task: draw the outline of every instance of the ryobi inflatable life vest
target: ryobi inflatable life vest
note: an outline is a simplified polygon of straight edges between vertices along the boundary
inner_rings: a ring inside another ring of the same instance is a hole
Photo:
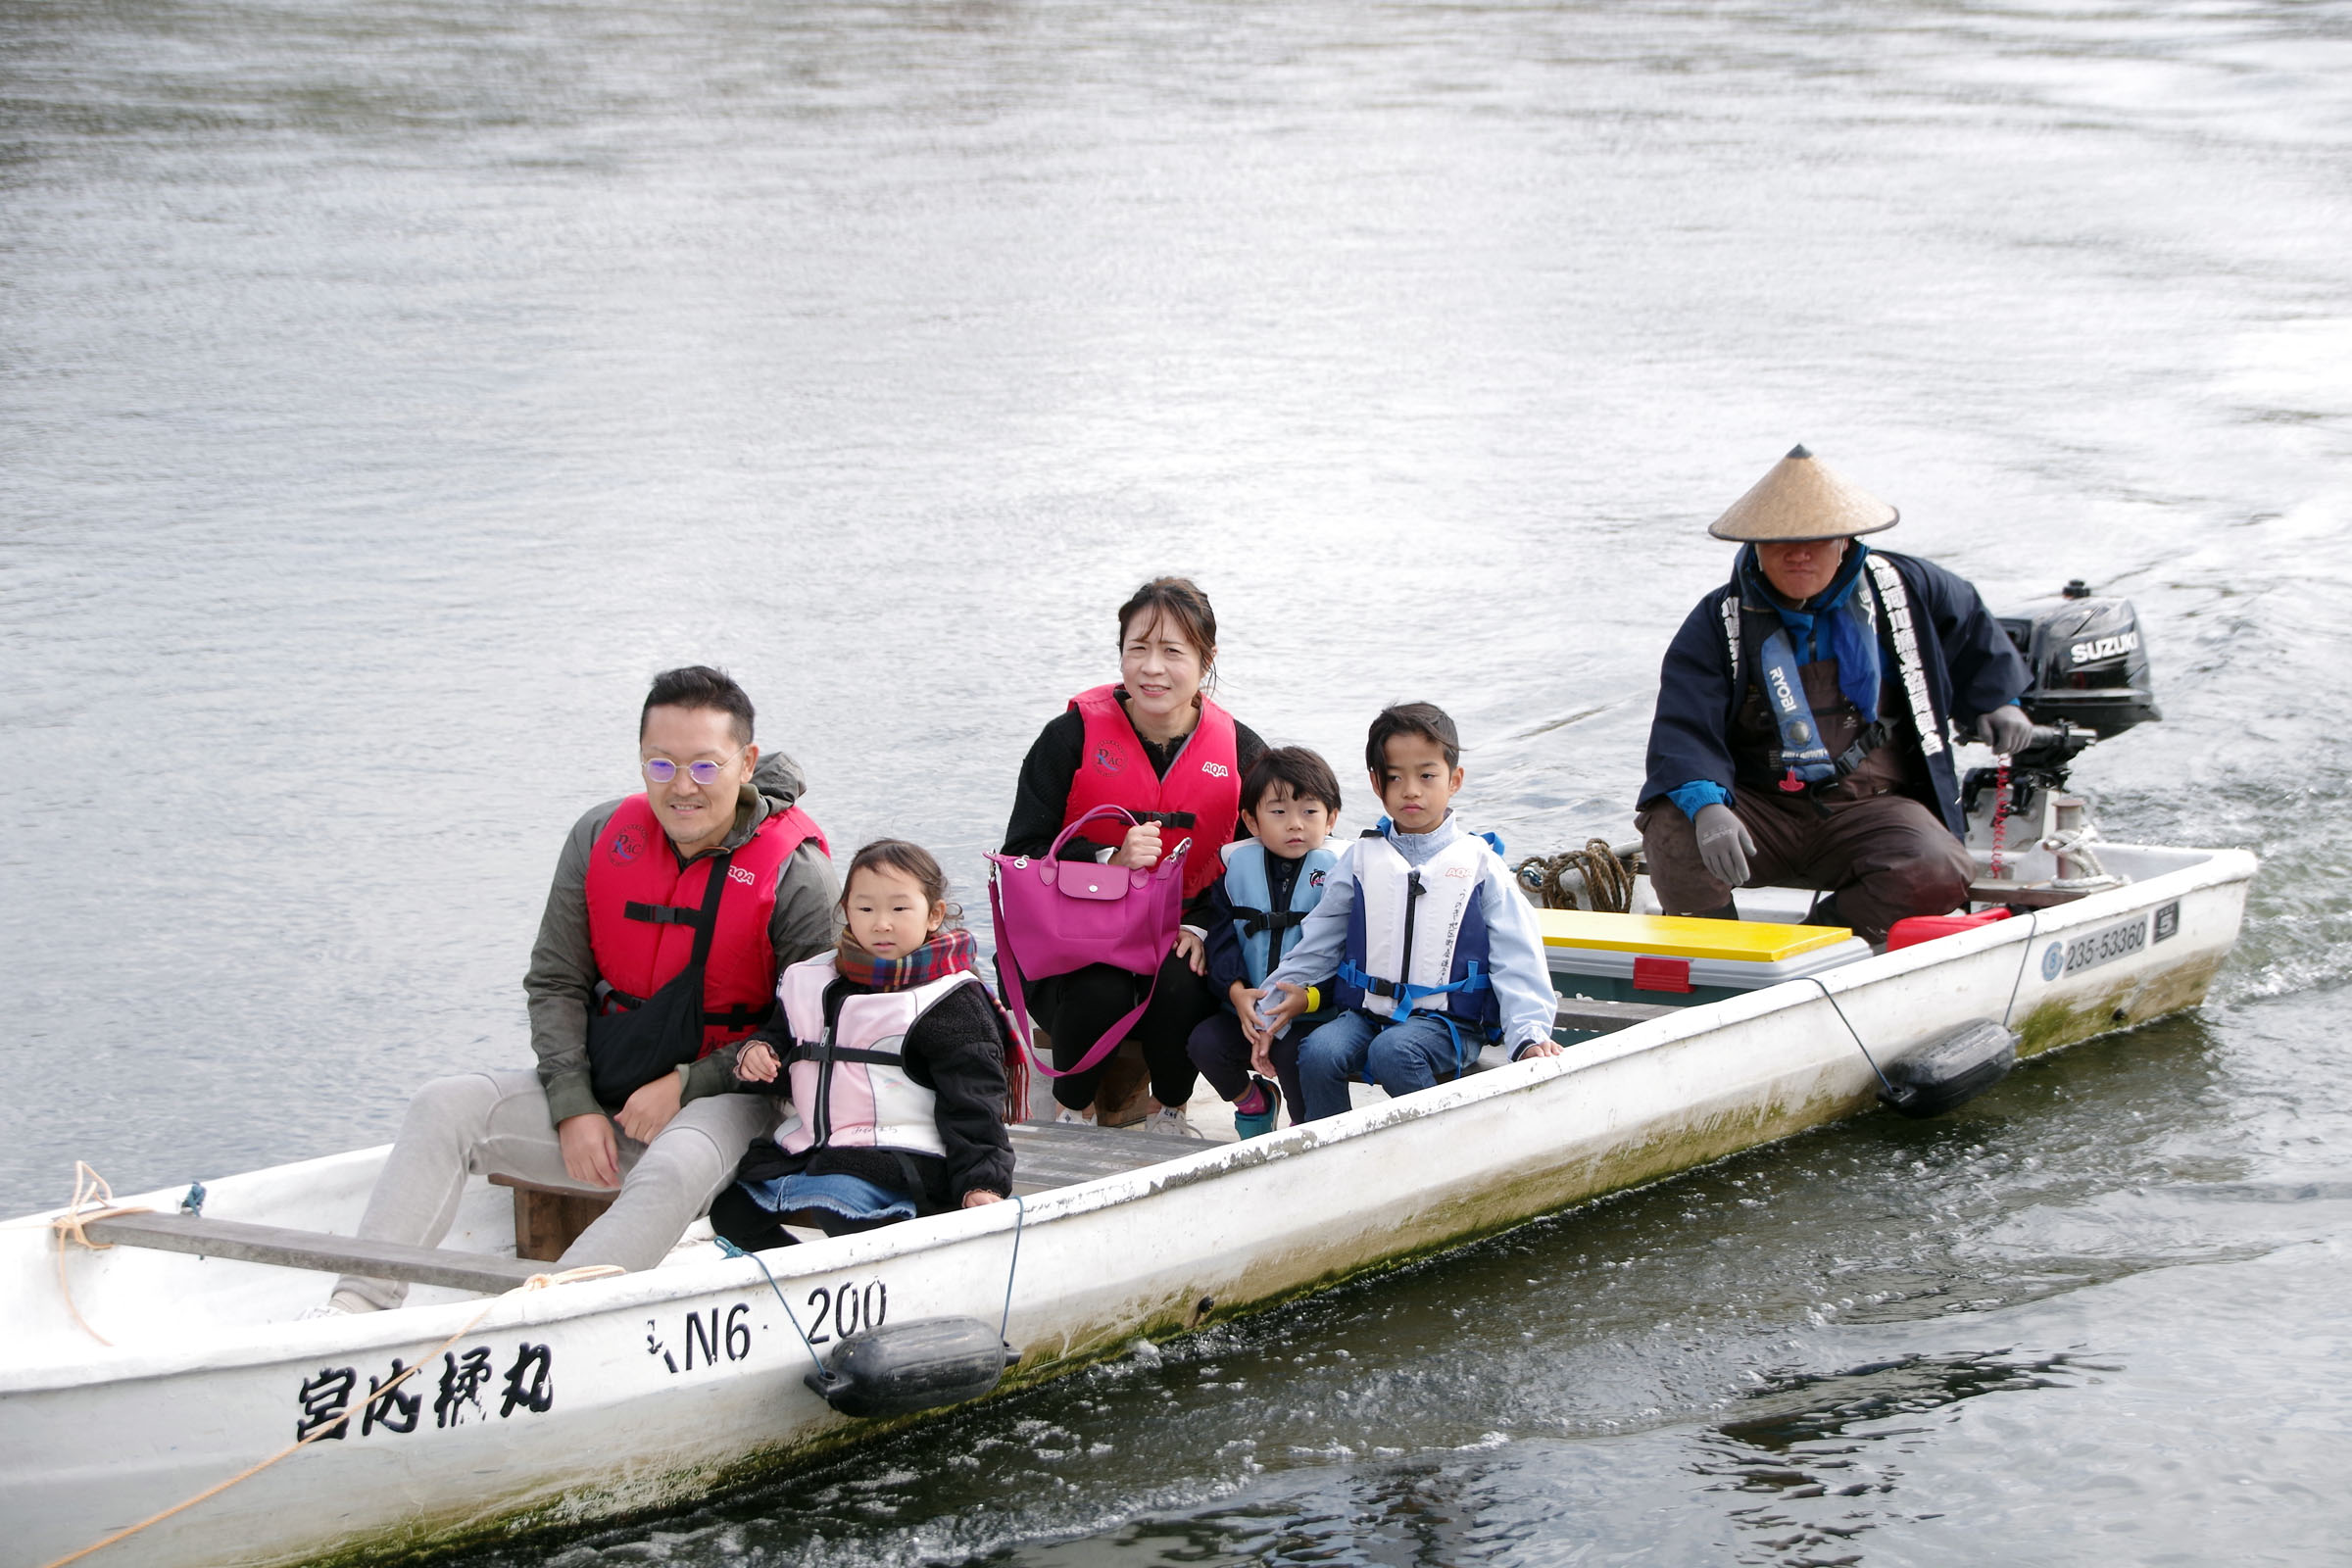
[[[591,949],[605,988],[598,1005],[606,1013],[634,1009],[687,966],[716,856],[706,854],[681,867],[676,851],[657,819],[646,794],[623,801],[598,834],[584,880]],[[777,884],[787,860],[804,841],[830,855],[823,834],[811,818],[796,807],[770,813],[727,859],[728,886],[719,900],[704,970],[702,1055],[744,1038],[773,1014],[776,958],[768,936]]]
[[[1200,697],[1200,717],[1162,778],[1154,769],[1111,684],[1079,693],[1068,705],[1081,713],[1085,727],[1081,760],[1068,794],[1063,821],[1065,827],[1096,808],[1109,806],[1156,817],[1163,825],[1163,844],[1171,850],[1186,837],[1192,839],[1183,873],[1183,894],[1189,901],[1220,874],[1220,854],[1237,829],[1240,794],[1236,726],[1230,714],[1204,694]]]
[[[843,999],[829,1030],[824,1020],[824,995],[839,973],[829,953],[790,966],[779,981],[778,993],[793,1040],[786,1059],[791,1108],[773,1138],[788,1152],[798,1154],[816,1147],[892,1149],[940,1156],[946,1152],[936,1120],[936,1094],[906,1074],[903,1054],[904,1039],[919,1018],[960,986],[986,984],[968,969],[906,990],[854,994]]]
[[[1348,864],[1353,888],[1344,960],[1338,971],[1340,1004],[1389,1019],[1414,1012],[1438,1012],[1484,1040],[1499,1037],[1500,1012],[1490,979],[1488,923],[1479,895],[1484,860],[1499,852],[1489,838],[1465,834],[1419,866],[1409,864],[1384,834],[1359,839],[1348,848]]]
[[[1230,843],[1225,849],[1224,890],[1234,909],[1234,931],[1242,947],[1250,987],[1260,989],[1298,938],[1300,924],[1320,901],[1327,877],[1340,860],[1329,849],[1317,848],[1301,856],[1285,910],[1273,910],[1266,848],[1254,838]]]
[[[1771,786],[1787,793],[1818,792],[1852,773],[1872,753],[1899,733],[1889,714],[1868,724],[1845,750],[1834,757],[1822,742],[1819,724],[1811,708],[1787,630],[1777,628],[1760,640],[1755,653],[1755,678],[1781,742],[1762,762]],[[1882,609],[1895,649],[1897,674],[1913,731],[1925,756],[1936,757],[1944,744],[1929,693],[1908,591],[1893,563],[1875,551],[1866,557],[1868,590],[1856,585],[1876,637]],[[1740,692],[1743,658],[1740,599],[1737,586],[1724,601],[1721,612],[1734,692]]]

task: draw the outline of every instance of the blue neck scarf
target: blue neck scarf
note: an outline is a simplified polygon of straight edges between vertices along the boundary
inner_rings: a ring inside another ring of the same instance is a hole
[[[1736,564],[1736,576],[1743,597],[1772,607],[1788,634],[1799,664],[1827,658],[1837,661],[1840,693],[1855,707],[1865,724],[1878,721],[1883,663],[1869,602],[1857,591],[1869,548],[1856,538],[1829,586],[1799,607],[1789,607],[1770,584],[1759,564],[1753,544],[1744,545]]]

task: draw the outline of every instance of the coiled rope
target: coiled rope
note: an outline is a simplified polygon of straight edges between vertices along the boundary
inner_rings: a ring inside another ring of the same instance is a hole
[[[299,1440],[238,1473],[172,1506],[51,1562],[44,1568],[63,1568],[221,1494],[314,1443],[340,1435],[352,1419],[392,1395],[405,1381],[473,1332],[506,1298],[580,1280],[624,1273],[623,1267],[608,1265],[592,1265],[528,1277],[522,1284],[485,1302],[480,1311],[444,1342],[359,1401]],[[153,1210],[113,1207],[111,1188],[94,1170],[77,1160],[75,1197],[72,1211],[51,1223],[59,1238],[59,1279],[64,1283],[64,1247],[69,1236],[91,1250],[107,1250],[114,1245],[92,1242],[82,1233],[82,1225],[95,1219]],[[82,1212],[84,1203],[102,1196],[108,1207]],[[74,1312],[75,1320],[103,1344],[111,1345]]]
[[[1638,844],[1613,849],[1605,839],[1592,838],[1584,848],[1544,857],[1530,857],[1515,868],[1520,885],[1543,908],[1589,909],[1600,912],[1628,912],[1635,879],[1642,868],[1642,854]]]

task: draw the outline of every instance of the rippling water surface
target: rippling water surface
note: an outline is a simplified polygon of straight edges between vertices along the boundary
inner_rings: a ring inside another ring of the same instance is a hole
[[[703,658],[742,676],[838,843],[903,831],[968,871],[1001,827],[1018,755],[1065,695],[1109,673],[1110,607],[1147,573],[1191,571],[1219,605],[1228,703],[1262,732],[1348,757],[1379,701],[1433,697],[1472,742],[1467,811],[1528,851],[1624,833],[1663,639],[1725,560],[1700,527],[1798,438],[1903,506],[1899,544],[1961,568],[2006,609],[2081,575],[2140,605],[2167,715],[2083,765],[2114,836],[2253,847],[2266,858],[2240,951],[2202,1011],[2071,1051],[1936,1124],[1867,1117],[989,1406],[708,1508],[516,1558],[559,1563],[2298,1563],[2342,1560],[2352,1450],[2352,1093],[2344,1022],[2352,746],[2342,676],[2352,543],[2352,9],[2342,4],[103,4],[0,2],[0,1197],[12,1212],[61,1201],[77,1155],[129,1190],[381,1141],[416,1081],[465,1062],[527,1060],[518,977],[564,826],[631,782],[630,718],[652,669]]]

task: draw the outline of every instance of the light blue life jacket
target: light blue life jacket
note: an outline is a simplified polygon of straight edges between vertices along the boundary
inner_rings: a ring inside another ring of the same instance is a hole
[[[1225,847],[1224,890],[1235,913],[1234,930],[1242,948],[1250,988],[1263,988],[1267,978],[1295,944],[1306,914],[1320,902],[1326,878],[1339,859],[1333,852],[1318,847],[1302,856],[1286,910],[1273,910],[1264,844],[1252,838],[1234,842]]]

